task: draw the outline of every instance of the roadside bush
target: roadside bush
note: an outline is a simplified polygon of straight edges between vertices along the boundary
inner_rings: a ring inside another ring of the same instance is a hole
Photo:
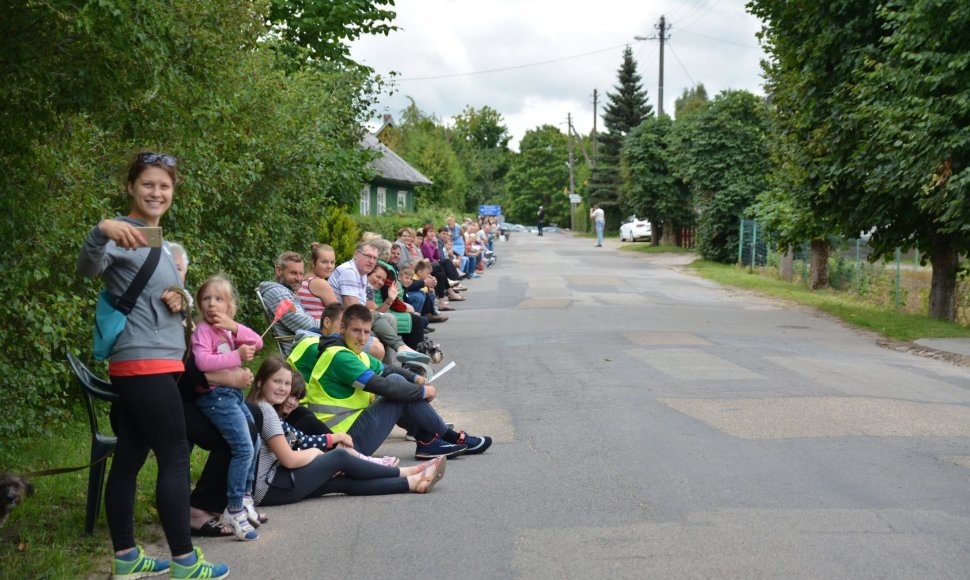
[[[467,213],[432,207],[412,213],[387,214],[380,216],[354,216],[361,232],[372,231],[380,234],[384,238],[393,242],[397,239],[397,231],[403,227],[410,227],[418,231],[425,223],[431,223],[437,228],[445,224],[448,215],[455,215],[460,223],[463,215]]]
[[[321,65],[304,69],[258,43],[265,36],[265,5],[178,0],[166,10],[151,10],[152,26],[146,26],[142,12],[111,8],[116,2],[90,3],[75,19],[62,22],[42,3],[31,7],[43,28],[37,39],[16,44],[19,50],[40,60],[25,68],[13,68],[0,58],[3,103],[20,103],[20,116],[2,114],[0,156],[0,235],[7,245],[2,259],[0,318],[0,377],[0,437],[43,430],[61,420],[76,391],[63,355],[67,349],[89,359],[94,298],[102,283],[81,279],[73,269],[83,237],[99,220],[126,212],[123,177],[126,161],[140,148],[169,152],[177,157],[182,178],[172,207],[162,223],[166,238],[183,243],[192,257],[187,284],[190,289],[211,273],[226,272],[240,291],[240,321],[258,328],[262,320],[251,289],[272,275],[273,258],[282,250],[304,248],[316,233],[319,215],[335,205],[356,202],[356,193],[368,178],[368,154],[359,148],[360,121],[370,103],[371,86],[364,73]],[[47,95],[42,99],[27,98],[15,90]]]
[[[324,243],[331,245],[334,249],[337,265],[352,258],[357,243],[361,235],[361,231],[356,221],[349,215],[344,207],[334,207],[320,218],[320,222],[315,240]],[[309,263],[312,255],[308,248],[303,255]]]

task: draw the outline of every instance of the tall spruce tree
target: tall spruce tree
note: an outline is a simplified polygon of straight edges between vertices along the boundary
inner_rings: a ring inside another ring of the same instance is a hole
[[[587,188],[590,203],[597,203],[607,213],[607,227],[616,227],[621,216],[619,211],[625,187],[621,165],[621,153],[624,139],[628,133],[652,113],[652,106],[648,104],[646,91],[642,86],[642,77],[638,74],[631,47],[625,47],[623,55],[623,60],[618,71],[618,84],[614,86],[615,92],[607,93],[608,102],[604,110],[603,120],[606,131],[599,137],[598,157]]]

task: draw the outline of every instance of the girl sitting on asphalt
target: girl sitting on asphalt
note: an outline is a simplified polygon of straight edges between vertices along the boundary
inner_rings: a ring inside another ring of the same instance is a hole
[[[283,505],[331,493],[341,493],[349,495],[375,495],[410,492],[427,493],[444,476],[445,462],[443,457],[405,468],[392,467],[360,459],[347,450],[339,448],[325,454],[317,448],[294,450],[286,437],[282,422],[275,406],[284,404],[290,395],[293,371],[284,360],[275,355],[266,358],[257,373],[249,400],[257,404],[262,416],[254,495],[257,505]],[[334,477],[340,471],[344,476]]]

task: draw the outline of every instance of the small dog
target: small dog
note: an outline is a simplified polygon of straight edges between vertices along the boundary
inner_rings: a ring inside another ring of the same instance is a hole
[[[15,475],[5,472],[0,472],[0,528],[4,525],[8,516],[18,504],[25,500],[24,499],[33,495],[34,489],[32,483],[24,477]]]

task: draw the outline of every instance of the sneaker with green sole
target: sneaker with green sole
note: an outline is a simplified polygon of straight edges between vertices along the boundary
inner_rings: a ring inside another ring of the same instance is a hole
[[[168,574],[170,568],[170,564],[168,560],[159,560],[146,555],[140,546],[136,546],[137,556],[131,560],[122,559],[117,557],[113,558],[111,580],[132,580]]]
[[[176,579],[205,579],[216,580],[226,578],[229,574],[229,570],[228,566],[224,564],[211,563],[203,559],[201,548],[195,547],[194,552],[196,559],[194,563],[190,565],[184,565],[180,564],[174,559],[171,564],[171,578]]]

